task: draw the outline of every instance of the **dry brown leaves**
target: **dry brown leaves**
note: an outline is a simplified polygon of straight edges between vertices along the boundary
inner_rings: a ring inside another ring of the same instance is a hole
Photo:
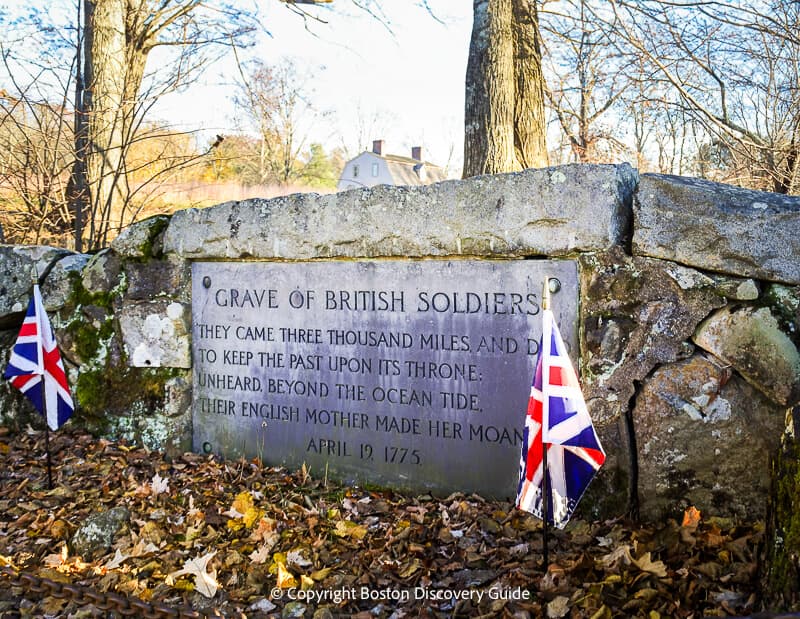
[[[47,577],[169,604],[218,609],[229,617],[533,617],[692,617],[745,614],[757,607],[756,554],[763,527],[687,513],[681,525],[671,520],[654,527],[638,527],[619,521],[597,522],[573,521],[565,532],[552,532],[551,565],[545,576],[541,568],[541,527],[539,521],[508,504],[460,494],[437,498],[322,484],[306,471],[293,473],[247,461],[223,462],[191,453],[169,463],[159,454],[63,429],[51,437],[57,487],[47,491],[43,434],[32,431],[12,436],[0,427],[0,563]],[[127,506],[132,518],[105,555],[92,557],[71,557],[65,544],[87,516],[117,506]],[[71,602],[16,593],[0,583],[0,615],[11,610],[25,616],[93,616]]]

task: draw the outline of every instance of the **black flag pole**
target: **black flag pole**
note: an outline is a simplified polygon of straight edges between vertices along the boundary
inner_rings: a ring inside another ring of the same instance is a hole
[[[543,548],[543,570],[546,575],[549,565],[549,552],[548,545],[549,521],[550,489],[548,483],[547,445],[544,441],[545,428],[544,424],[546,420],[543,415],[541,432],[542,442],[542,492]],[[542,294],[542,310],[550,310],[550,302],[549,277],[545,277],[544,280]],[[544,334],[543,332],[542,343],[542,347],[551,345],[544,341]],[[547,403],[543,402],[543,412],[545,404]],[[542,350],[539,355],[543,354]]]
[[[45,421],[45,441],[47,464],[48,490],[52,490],[53,488],[52,471],[51,456],[49,436],[49,425],[46,418]]]

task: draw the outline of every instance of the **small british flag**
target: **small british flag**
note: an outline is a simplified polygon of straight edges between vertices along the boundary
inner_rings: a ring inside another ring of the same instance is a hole
[[[51,325],[44,308],[38,285],[34,284],[32,297],[21,329],[13,349],[4,376],[16,388],[29,398],[35,407],[46,419],[48,426],[55,431],[68,420],[74,411],[74,407],[64,368]]]
[[[527,411],[522,448],[516,506],[543,519],[543,446],[547,446],[547,487],[550,491],[547,516],[547,522],[559,528],[564,528],[593,477],[605,460],[605,454],[592,424],[576,375],[551,310],[544,309],[542,315],[543,331]]]

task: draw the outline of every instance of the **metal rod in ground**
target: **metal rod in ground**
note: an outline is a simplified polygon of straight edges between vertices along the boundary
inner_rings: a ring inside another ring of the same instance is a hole
[[[45,442],[47,465],[48,489],[53,490],[52,471],[51,456],[49,436],[49,425],[45,419]]]
[[[550,493],[548,482],[547,449],[548,443],[544,440],[546,432],[549,432],[549,427],[545,427],[550,421],[544,413],[548,405],[545,397],[543,393],[543,415],[541,432],[542,444],[542,503],[543,525],[543,569],[546,575],[549,564],[548,540]],[[549,276],[546,276],[543,281],[541,307],[544,310],[550,310],[550,301]],[[545,335],[543,332],[542,341],[543,350],[539,351],[542,356],[545,350],[549,351],[550,342],[544,340]],[[542,387],[544,390],[544,383]]]
[[[543,535],[543,570],[546,575],[549,564],[548,539],[549,519],[549,506],[550,502],[549,497],[550,492],[548,483],[547,460],[547,444],[543,442],[542,447],[542,497]]]

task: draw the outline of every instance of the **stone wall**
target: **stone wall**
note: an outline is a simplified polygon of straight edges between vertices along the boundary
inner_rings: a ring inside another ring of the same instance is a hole
[[[47,247],[0,246],[0,362],[4,367],[27,301],[34,266],[40,275],[44,299],[59,338],[79,409],[74,421],[106,436],[124,437],[170,453],[191,447],[191,263],[195,260],[344,260],[392,257],[574,258],[580,270],[580,366],[586,399],[609,457],[582,508],[611,516],[638,507],[645,517],[656,518],[693,504],[706,512],[750,517],[763,516],[768,490],[770,457],[778,449],[788,409],[800,400],[800,200],[681,177],[638,174],[628,166],[573,165],[417,187],[378,187],[322,196],[311,194],[229,203],[206,209],[189,209],[143,221],[125,230],[108,249],[89,257]],[[0,414],[7,425],[24,425],[29,406],[3,382],[0,386]]]

